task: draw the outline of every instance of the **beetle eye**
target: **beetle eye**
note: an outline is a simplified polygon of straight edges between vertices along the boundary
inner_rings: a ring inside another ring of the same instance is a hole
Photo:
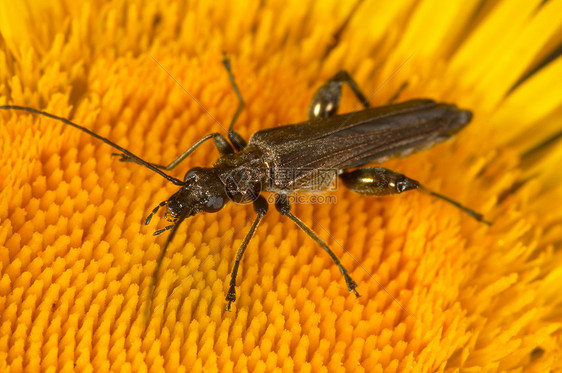
[[[224,198],[220,196],[211,196],[206,202],[204,208],[205,212],[216,212],[218,211],[224,206],[225,202]]]

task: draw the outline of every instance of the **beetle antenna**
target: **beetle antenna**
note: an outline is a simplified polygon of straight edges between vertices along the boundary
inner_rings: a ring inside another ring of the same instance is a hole
[[[113,142],[108,139],[97,134],[84,127],[70,121],[70,120],[42,111],[27,107],[8,105],[2,105],[0,109],[11,110],[21,110],[51,118],[62,122],[78,129],[88,134],[93,137],[98,139],[118,150],[133,160],[155,172],[174,184],[180,186],[185,184],[180,180],[168,175],[149,163]]]
[[[165,228],[156,231],[152,234],[155,236],[159,235],[164,232],[173,228],[176,224],[172,224],[170,225],[165,227]]]

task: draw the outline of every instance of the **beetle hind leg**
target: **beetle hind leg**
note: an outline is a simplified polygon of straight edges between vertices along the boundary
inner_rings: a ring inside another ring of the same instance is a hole
[[[432,191],[426,188],[417,181],[409,178],[402,174],[380,167],[365,167],[350,171],[346,171],[339,176],[345,187],[357,193],[374,196],[380,196],[398,194],[410,190],[416,189],[438,198],[454,206],[473,217],[473,219],[491,226],[491,222],[485,220],[483,215],[469,208],[450,198],[438,193]]]
[[[341,70],[331,78],[317,90],[309,106],[308,117],[309,120],[326,118],[337,114],[342,93],[342,87],[343,83],[347,84],[365,109],[371,107],[368,99],[351,76],[346,70]],[[408,82],[403,82],[395,94],[388,100],[387,104],[391,104],[395,102],[408,85]]]
[[[341,98],[342,84],[345,83],[349,86],[358,99],[365,108],[369,108],[370,106],[368,100],[359,87],[348,72],[344,70],[341,70],[317,90],[309,106],[308,118],[309,120],[325,118],[337,114]]]

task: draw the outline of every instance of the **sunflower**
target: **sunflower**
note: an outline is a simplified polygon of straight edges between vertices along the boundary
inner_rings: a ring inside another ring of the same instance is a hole
[[[291,222],[272,211],[263,219],[242,260],[233,312],[226,312],[224,299],[234,258],[255,215],[251,206],[230,204],[217,214],[200,214],[185,221],[165,254],[153,293],[151,276],[166,238],[152,233],[166,224],[163,214],[155,214],[149,227],[142,223],[151,209],[178,189],[159,175],[137,164],[119,162],[107,145],[57,121],[22,112],[0,112],[0,371],[359,371],[544,371],[561,369],[562,284],[562,181],[558,167],[562,160],[558,139],[562,126],[562,57],[562,1],[366,1],[362,2],[318,1],[163,2],[118,0],[111,2],[0,2],[0,105],[28,106],[71,119],[153,163],[166,164],[205,135],[227,127],[239,103],[220,59],[226,51],[246,105],[235,127],[246,139],[257,130],[304,121],[313,91],[341,68],[350,72],[374,105],[384,105],[401,89],[399,101],[425,96],[472,110],[473,122],[451,141],[403,159],[390,160],[384,164],[484,214],[493,224],[490,228],[440,200],[413,191],[397,197],[369,198],[338,188],[335,204],[296,204],[292,211],[329,243],[358,284],[361,298],[351,295],[329,256]],[[205,144],[169,174],[181,179],[190,167],[211,165],[218,155],[212,144]],[[346,88],[340,112],[361,108]],[[150,318],[143,312],[150,301]]]

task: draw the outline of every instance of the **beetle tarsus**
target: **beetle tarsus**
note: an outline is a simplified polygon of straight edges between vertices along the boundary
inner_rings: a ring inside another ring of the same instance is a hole
[[[118,160],[121,162],[134,162],[134,160],[130,158],[125,154],[121,153],[111,153],[111,156],[114,157],[118,157]]]
[[[232,286],[230,287],[225,300],[228,302],[227,307],[226,305],[226,310],[230,312],[231,310],[231,304],[236,301],[235,288]]]
[[[346,281],[347,285],[349,291],[354,293],[356,297],[360,297],[360,294],[358,293],[356,289],[358,286],[356,282],[351,278],[347,272],[343,274]]]

